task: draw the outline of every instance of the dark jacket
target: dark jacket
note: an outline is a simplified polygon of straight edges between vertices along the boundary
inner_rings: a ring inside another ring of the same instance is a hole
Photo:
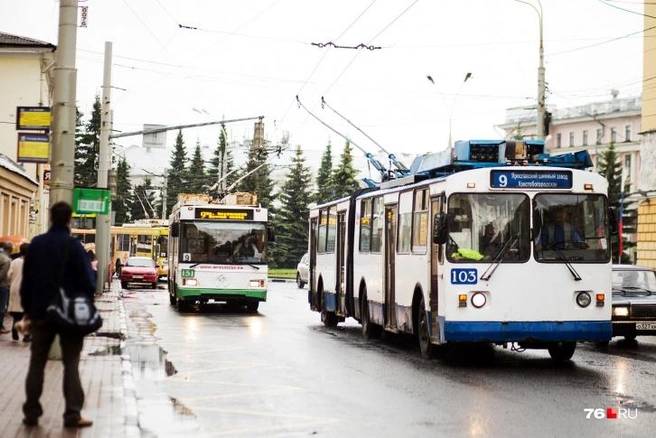
[[[48,232],[37,236],[32,240],[24,262],[22,283],[20,292],[21,298],[21,305],[30,318],[35,320],[46,319],[46,309],[57,291],[63,260],[67,260],[61,276],[61,284],[67,292],[87,295],[93,300],[95,289],[92,271],[88,256],[81,243],[70,236],[70,230],[66,227],[58,227],[52,226]],[[68,245],[69,251],[67,257],[64,252]]]

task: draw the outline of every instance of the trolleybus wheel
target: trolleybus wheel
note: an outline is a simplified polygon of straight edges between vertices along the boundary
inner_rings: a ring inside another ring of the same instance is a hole
[[[376,338],[380,336],[382,329],[382,327],[371,322],[369,310],[368,302],[365,290],[362,296],[361,323],[363,336],[368,339]]]
[[[573,356],[576,346],[576,342],[560,342],[548,347],[548,351],[551,357],[555,361],[560,362],[569,360]]]
[[[417,335],[422,356],[427,359],[430,359],[434,357],[437,349],[431,342],[428,328],[429,322],[425,308],[425,303],[422,295],[419,301],[417,313],[417,325],[418,331]]]
[[[253,312],[253,313],[258,311],[259,303],[259,301],[251,301],[246,304],[246,307],[249,312]]]

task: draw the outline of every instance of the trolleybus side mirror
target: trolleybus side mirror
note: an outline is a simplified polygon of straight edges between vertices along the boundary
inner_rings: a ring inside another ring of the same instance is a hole
[[[617,235],[619,231],[618,220],[618,213],[616,208],[614,207],[609,207],[609,220],[610,234],[613,235]]]
[[[170,233],[172,237],[179,237],[179,230],[180,232],[179,225],[181,225],[177,222],[171,224]]]
[[[275,233],[273,227],[267,227],[267,240],[270,242],[275,242]]]
[[[447,219],[445,214],[441,213],[437,213],[434,215],[433,232],[433,244],[442,244],[446,243],[447,237]]]

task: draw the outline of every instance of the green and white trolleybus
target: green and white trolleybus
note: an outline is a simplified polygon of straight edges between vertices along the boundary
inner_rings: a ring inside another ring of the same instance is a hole
[[[235,193],[227,196],[217,204],[205,195],[181,195],[169,218],[169,287],[170,303],[183,312],[193,306],[214,302],[246,306],[249,311],[256,312],[260,302],[266,301],[268,269],[267,264],[267,245],[274,237],[268,226],[268,210],[257,204],[255,195],[246,193]]]

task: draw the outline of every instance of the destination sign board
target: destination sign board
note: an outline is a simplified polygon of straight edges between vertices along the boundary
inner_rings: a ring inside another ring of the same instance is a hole
[[[490,175],[490,188],[527,189],[571,189],[573,183],[572,172],[568,170],[514,170],[511,168],[502,170],[492,169]]]
[[[244,221],[253,220],[253,211],[248,209],[221,209],[211,208],[213,209],[197,207],[195,211],[195,218],[198,219],[214,220],[237,221]]]
[[[16,111],[16,130],[49,130],[51,123],[51,112],[50,107],[19,106]]]
[[[49,141],[50,139],[48,134],[38,134],[18,133],[17,152],[17,162],[25,162],[44,163],[48,162],[50,148]]]

